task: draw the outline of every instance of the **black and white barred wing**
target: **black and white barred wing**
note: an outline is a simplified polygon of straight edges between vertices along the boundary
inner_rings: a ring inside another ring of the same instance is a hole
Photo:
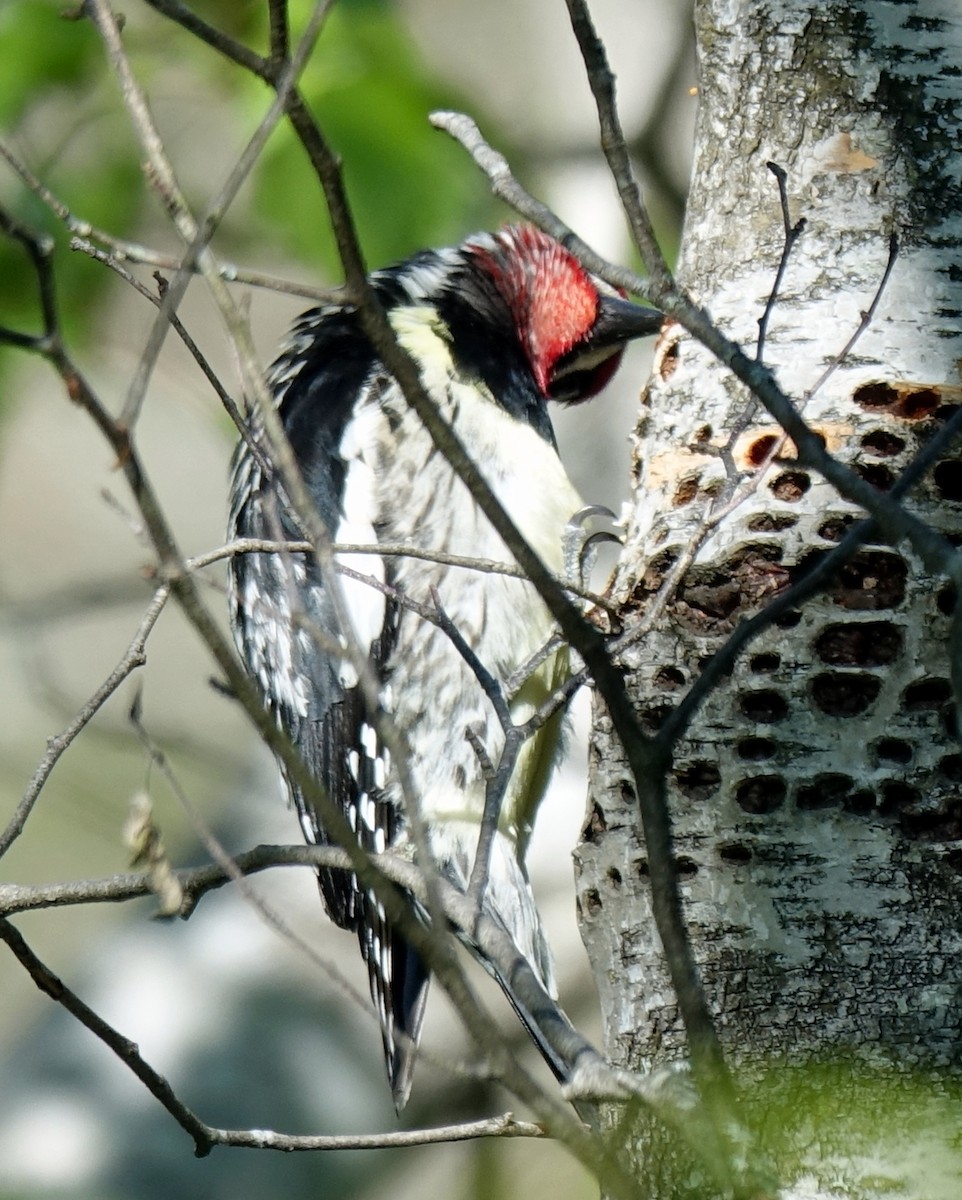
[[[366,851],[378,853],[393,843],[401,827],[397,805],[387,797],[391,762],[379,739],[347,644],[367,659],[375,693],[383,687],[397,631],[397,606],[365,580],[340,576],[335,583],[322,577],[314,556],[277,553],[235,555],[232,565],[232,616],[236,642],[267,704]],[[375,543],[373,511],[364,494],[373,481],[364,426],[376,411],[379,390],[390,385],[354,335],[353,322],[339,310],[302,318],[287,353],[275,365],[271,378],[286,431],[317,511],[338,542]],[[339,926],[357,931],[379,1017],[389,1075],[399,1106],[406,1100],[426,995],[427,974],[419,959],[393,931],[376,896],[361,889],[350,872],[319,869],[319,883],[327,912]],[[230,532],[234,537],[288,541],[301,539],[276,477],[242,443],[234,465]],[[306,840],[319,845],[330,842],[322,816],[294,783],[287,780]],[[340,560],[358,574],[384,582],[387,568],[378,555],[354,554]]]

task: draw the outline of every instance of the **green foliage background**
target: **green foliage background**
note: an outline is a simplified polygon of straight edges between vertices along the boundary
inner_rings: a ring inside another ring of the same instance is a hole
[[[433,108],[459,106],[459,98],[428,77],[394,7],[383,0],[343,0],[330,12],[318,48],[301,81],[304,95],[345,166],[346,183],[368,263],[382,265],[423,246],[448,243],[499,219],[481,178],[460,149],[428,125],[427,115]],[[65,18],[63,0],[4,0],[0,7],[0,131],[30,168],[77,216],[118,237],[135,237],[139,225],[160,211],[140,172],[138,151],[99,40],[89,21]],[[302,259],[318,283],[338,281],[339,267],[323,196],[295,136],[284,126],[275,132],[252,176],[243,204],[229,216],[213,244],[234,259],[254,250],[262,260],[272,253]],[[201,119],[205,100],[229,106],[235,124],[223,133],[241,149],[271,102],[267,89],[217,53],[138,3],[125,9],[124,40],[163,131],[165,100],[181,97],[185,79],[192,80]],[[20,219],[58,239],[57,276],[67,333],[74,337],[89,332],[97,295],[110,277],[106,269],[67,249],[68,235],[50,211],[0,162],[0,198]],[[36,300],[31,270],[20,250],[3,241],[0,245],[0,321],[18,328],[36,328]],[[193,6],[202,18],[262,53],[267,51],[266,4],[206,0]],[[306,0],[291,4],[293,39],[312,9]],[[209,192],[188,195],[198,211],[222,181],[212,173]]]

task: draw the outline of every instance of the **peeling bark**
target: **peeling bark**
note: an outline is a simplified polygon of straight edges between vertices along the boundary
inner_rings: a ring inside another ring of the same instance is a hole
[[[872,543],[860,549],[822,592],[758,637],[703,707],[675,755],[668,783],[685,906],[704,982],[745,1101],[792,1196],[962,1196],[958,1074],[962,1058],[962,768],[956,728],[949,639],[956,597],[903,547]],[[694,174],[679,276],[727,334],[752,346],[782,250],[782,218],[769,160],[786,170],[792,220],[805,218],[768,331],[764,357],[790,395],[800,402],[858,325],[884,273],[890,232],[899,233],[901,252],[874,319],[844,363],[805,404],[803,415],[835,454],[880,489],[889,489],[927,437],[962,404],[962,16],[956,0],[824,2],[813,0],[702,0],[697,13],[701,78]],[[674,328],[663,341],[637,429],[634,509],[615,591],[628,626],[647,610],[662,580],[734,477],[759,485],[707,537],[657,627],[627,655],[635,696],[646,727],[656,728],[734,627],[812,567],[862,514],[818,476],[793,464],[790,444],[765,467],[780,432],[725,369]],[[590,814],[578,856],[580,915],[602,997],[608,1053],[633,1068],[684,1055],[686,1045],[653,924],[635,798],[602,712],[592,741]],[[954,446],[910,496],[911,509],[940,530],[962,539],[962,446]],[[689,1163],[650,1128],[638,1134],[640,1170],[652,1196],[707,1195]]]

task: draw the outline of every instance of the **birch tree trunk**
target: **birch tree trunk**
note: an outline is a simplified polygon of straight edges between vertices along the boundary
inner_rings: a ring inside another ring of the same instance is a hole
[[[746,1106],[789,1194],[814,1197],[962,1197],[959,1070],[962,1053],[962,766],[956,734],[951,651],[955,596],[904,547],[876,540],[860,548],[821,592],[759,635],[711,695],[675,752],[669,791],[685,911],[705,987]],[[753,346],[783,245],[783,222],[770,159],[786,171],[791,220],[808,223],[791,255],[763,356],[832,452],[880,489],[890,489],[919,448],[962,403],[962,16],[958,1],[701,0],[697,13],[701,92],[694,174],[679,276],[727,334]],[[816,564],[862,514],[825,481],[782,457],[759,471],[779,431],[725,368],[675,328],[662,346],[637,427],[635,502],[616,592],[628,626],[647,612],[667,572],[735,488],[755,489],[707,535],[656,626],[628,656],[636,702],[654,730],[733,630]],[[609,1056],[636,1069],[685,1054],[684,1037],[654,926],[635,798],[603,713],[597,714],[589,815],[578,858],[580,914],[601,994]],[[650,1196],[713,1195],[685,1155],[650,1127],[634,1128],[640,1175]],[[962,537],[962,447],[956,444],[912,492],[908,505],[937,529]],[[803,398],[858,326],[882,278],[893,231],[902,247],[876,314],[848,357],[808,400]]]

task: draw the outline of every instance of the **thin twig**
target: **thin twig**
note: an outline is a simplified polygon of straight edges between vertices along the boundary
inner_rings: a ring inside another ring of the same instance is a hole
[[[101,685],[82,706],[60,735],[49,738],[45,755],[37,767],[11,819],[0,836],[0,858],[4,855],[21,833],[49,777],[60,758],[103,705],[129,676],[146,662],[146,642],[170,595],[170,587],[163,583],[156,590],[131,642],[115,667]]]
[[[291,1135],[263,1129],[223,1129],[208,1125],[179,1099],[168,1081],[143,1058],[136,1044],[120,1033],[87,1005],[36,956],[17,929],[4,917],[0,917],[0,940],[6,943],[38,988],[59,1004],[109,1048],[147,1088],[173,1118],[193,1139],[197,1157],[204,1157],[217,1145],[291,1152],[307,1152],[396,1148],[472,1140],[487,1137],[546,1137],[542,1126],[517,1120],[509,1113],[479,1121],[431,1128],[370,1134],[318,1135]]]
[[[422,548],[404,543],[353,543],[331,542],[331,552],[335,555],[368,555],[388,558],[393,557],[411,558],[481,573],[502,575],[509,578],[526,579],[523,570],[515,564],[490,559],[454,554],[438,550]],[[187,564],[189,569],[196,569],[238,554],[260,553],[309,554],[313,552],[313,544],[309,541],[295,541],[245,538],[235,539],[221,547],[191,559]],[[566,585],[568,591],[600,608],[613,611],[615,606],[608,598],[593,592]],[[341,564],[334,564],[345,573],[349,570]],[[526,669],[525,676],[531,671]]]
[[[786,171],[776,163],[769,161],[766,165],[777,181],[783,222],[783,245],[780,259],[769,297],[762,315],[758,321],[759,330],[755,356],[758,361],[763,360],[768,323],[780,292],[781,286],[790,256],[807,223],[803,216],[792,226],[786,184]]]
[[[647,296],[648,282],[635,272],[604,259],[581,239],[545,205],[527,192],[515,178],[505,157],[486,142],[474,120],[465,114],[453,111],[439,110],[431,113],[429,119],[433,126],[444,131],[461,144],[487,178],[493,193],[526,219],[564,245],[587,269],[613,286],[639,296]]]
[[[868,309],[862,312],[859,324],[846,344],[830,362],[821,375],[799,402],[802,409],[812,397],[848,357],[856,344],[872,321],[895,265],[899,250],[899,241],[897,233],[893,231],[890,235],[886,265],[881,279]]]
[[[517,1120],[510,1112],[482,1120],[438,1127],[369,1134],[312,1135],[287,1135],[268,1130],[245,1130],[209,1129],[211,1139],[215,1144],[286,1152],[360,1150],[402,1148],[489,1138],[545,1138],[549,1136],[539,1124]]]
[[[513,721],[508,700],[499,682],[487,669],[443,608],[436,587],[431,593],[439,626],[446,634],[474,675],[491,705],[502,731],[504,738],[497,766],[490,772],[486,772],[485,802],[479,827],[478,841],[469,881],[467,893],[477,911],[481,910],[489,874],[491,855],[508,786],[525,739]],[[487,749],[478,738],[481,748],[487,756]]]
[[[602,149],[621,198],[624,211],[632,231],[635,243],[651,279],[648,293],[656,304],[661,290],[671,284],[671,273],[658,244],[651,221],[633,173],[615,102],[615,83],[604,46],[596,32],[586,4],[581,0],[566,0],[570,20],[577,39],[597,108]]]
[[[484,914],[476,914],[469,898],[451,884],[441,880],[440,892],[447,918],[460,929],[473,930],[471,936],[482,955],[499,972],[511,978],[521,1004],[539,1015],[539,1028],[560,1060],[570,1065],[572,1089],[580,1095],[612,1096],[636,1095],[690,1139],[702,1133],[692,1092],[677,1068],[659,1068],[649,1074],[635,1074],[612,1069],[585,1038],[578,1033],[546,992],[530,965],[498,922]],[[262,845],[234,856],[230,873],[217,863],[174,872],[185,898],[182,915],[189,915],[201,898],[214,889],[235,881],[236,872],[246,875],[277,867],[351,867],[347,852],[334,846],[284,846]],[[121,902],[150,894],[150,884],[144,874],[128,874],[94,880],[48,885],[0,884],[0,922],[12,929],[5,917],[13,913],[90,903]],[[376,859],[386,876],[424,901],[427,895],[424,874],[416,864],[385,853]],[[497,1057],[496,1047],[490,1046],[491,1057]],[[198,1127],[211,1131],[194,1117]],[[297,1148],[317,1148],[309,1144]]]
[[[209,1135],[209,1127],[194,1114],[176,1095],[167,1080],[143,1059],[136,1044],[123,1036],[81,1000],[35,955],[17,929],[5,917],[0,917],[0,940],[4,941],[29,974],[38,988],[63,1007],[114,1052],[145,1086],[174,1119],[194,1140],[196,1154],[201,1157],[208,1153],[213,1143]]]
[[[95,226],[85,219],[76,215],[60,198],[38,179],[6,143],[0,138],[0,158],[4,159],[25,185],[63,224],[71,236],[70,248],[90,254],[94,241],[109,249],[115,261],[131,261],[167,271],[177,271],[186,267],[199,274],[198,264],[185,264],[183,257],[163,253],[134,242],[119,238]],[[340,295],[337,290],[317,288],[221,261],[216,269],[225,282],[237,283],[300,297],[318,302],[336,301]]]

